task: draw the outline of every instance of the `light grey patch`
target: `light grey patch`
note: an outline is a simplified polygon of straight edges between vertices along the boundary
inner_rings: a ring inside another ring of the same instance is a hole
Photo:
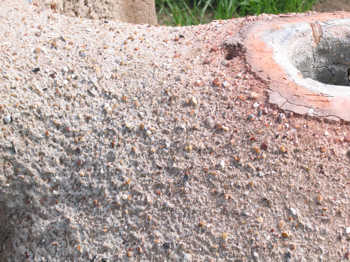
[[[12,122],[12,118],[11,115],[7,115],[3,118],[3,122],[6,124],[10,124]]]

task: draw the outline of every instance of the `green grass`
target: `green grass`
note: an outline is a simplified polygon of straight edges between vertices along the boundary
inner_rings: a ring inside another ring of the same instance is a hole
[[[162,21],[166,24],[173,25],[194,25],[208,22],[212,19],[208,18],[208,8],[212,1],[202,1],[204,0],[192,1],[192,2],[184,0],[156,0],[157,13],[160,21]]]
[[[272,14],[294,12],[304,12],[310,10],[317,0],[156,0],[156,5],[159,22],[162,24],[175,25],[179,25],[183,26],[188,25],[195,25],[209,22],[214,19],[229,19],[234,17],[238,17],[250,15],[258,15],[264,13],[268,13]]]

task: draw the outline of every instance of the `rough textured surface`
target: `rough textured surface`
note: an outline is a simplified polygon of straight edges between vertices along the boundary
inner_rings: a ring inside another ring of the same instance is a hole
[[[349,257],[349,203],[350,199],[348,145],[350,138],[350,126],[340,122],[332,123],[280,111],[267,102],[267,85],[252,72],[246,62],[245,46],[234,38],[243,27],[255,23],[263,23],[277,16],[264,16],[218,22],[196,27],[177,28],[153,27],[67,17],[11,0],[0,2],[0,239],[0,257],[2,261],[265,261],[341,261]]]
[[[155,0],[107,0],[103,1],[99,0],[37,0],[30,0],[36,5],[43,8],[50,8],[55,11],[66,15],[85,18],[114,20],[124,22],[139,24],[157,24],[157,18],[155,10]]]
[[[319,12],[324,12],[343,11],[350,11],[350,6],[348,0],[320,0],[313,6],[313,10]]]

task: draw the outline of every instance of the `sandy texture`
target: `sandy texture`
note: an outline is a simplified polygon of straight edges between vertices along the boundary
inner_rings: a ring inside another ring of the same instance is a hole
[[[75,17],[95,19],[103,19],[140,24],[157,24],[157,18],[155,10],[155,0],[22,0],[31,2],[35,6],[46,9],[51,9],[55,12]]]
[[[350,7],[349,2],[348,0],[320,0],[313,6],[313,10],[320,12],[324,12],[341,11],[350,11]]]
[[[48,10],[40,10],[21,1],[0,1],[0,156],[0,261],[272,261],[342,261],[349,258],[350,223],[349,218],[349,162],[347,154],[350,131],[348,125],[297,116],[274,108],[265,102],[267,85],[258,80],[250,71],[241,52],[235,58],[229,44],[225,49],[223,43],[238,32],[242,26],[256,21],[263,22],[266,17],[230,20],[196,27],[173,28],[145,26],[66,17]]]

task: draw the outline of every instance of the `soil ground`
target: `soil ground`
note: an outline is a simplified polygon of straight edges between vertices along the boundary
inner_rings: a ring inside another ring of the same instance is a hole
[[[245,26],[255,23],[263,23],[274,16],[218,21],[194,27],[162,27],[73,18],[24,4],[19,0],[2,0],[0,4],[0,73],[1,77],[0,110],[0,261],[231,261],[240,262],[261,261],[346,261],[350,259],[349,243],[350,239],[350,170],[349,163],[350,125],[342,122],[331,122],[281,111],[266,101],[267,86],[251,72],[243,54],[229,59],[223,44],[227,39],[233,37]]]
[[[326,0],[321,0],[314,6],[313,10],[320,12],[342,11],[350,11],[350,1],[348,0],[332,0],[324,1]]]

